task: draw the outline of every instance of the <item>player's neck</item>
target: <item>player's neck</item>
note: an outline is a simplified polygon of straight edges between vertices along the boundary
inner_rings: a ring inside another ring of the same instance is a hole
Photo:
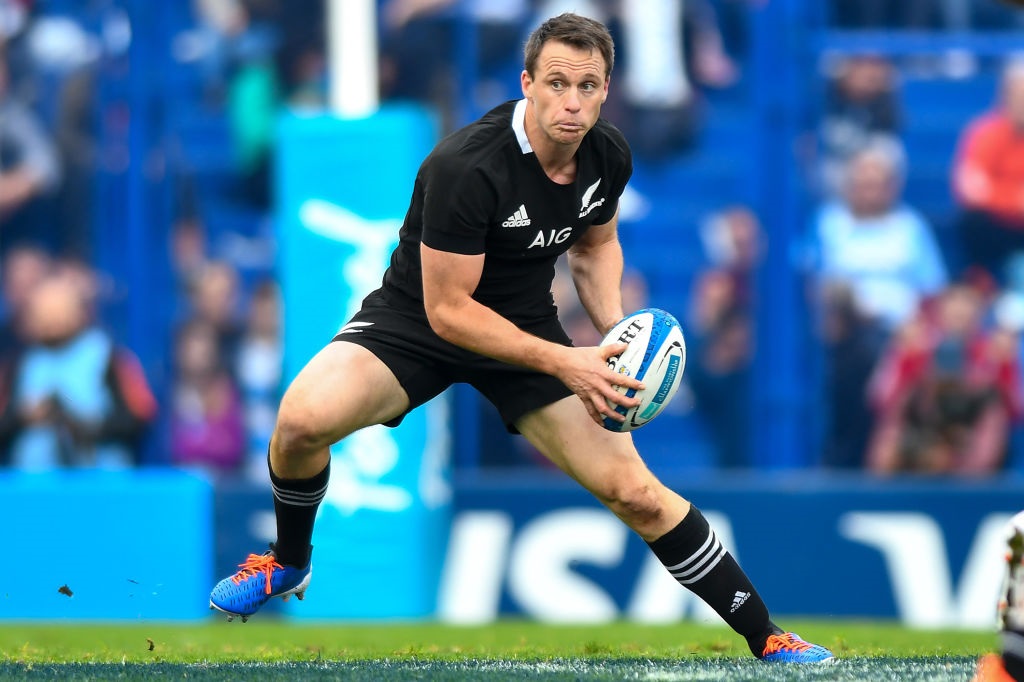
[[[567,185],[575,182],[577,166],[575,152],[579,145],[572,146],[572,154],[565,158],[560,150],[554,150],[558,153],[545,157],[537,152],[537,158],[543,170],[550,180],[558,184]]]

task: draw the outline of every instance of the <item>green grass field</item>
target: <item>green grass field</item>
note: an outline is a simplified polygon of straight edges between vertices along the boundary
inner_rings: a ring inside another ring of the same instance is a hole
[[[995,647],[995,632],[911,631],[890,624],[837,621],[784,622],[806,639],[832,648],[841,660],[832,666],[767,665],[752,659],[742,640],[727,629],[690,624],[655,626],[621,623],[599,626],[557,626],[513,621],[480,627],[462,627],[428,624],[317,626],[274,621],[224,622],[219,620],[199,625],[173,625],[144,622],[124,625],[10,624],[0,627],[0,679],[97,680],[462,680],[491,679],[708,681],[776,680],[969,680],[978,655]]]

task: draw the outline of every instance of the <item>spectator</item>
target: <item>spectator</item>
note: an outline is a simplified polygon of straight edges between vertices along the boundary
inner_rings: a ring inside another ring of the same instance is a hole
[[[703,248],[710,267],[723,271],[733,282],[736,305],[749,312],[753,304],[756,272],[763,254],[763,232],[758,217],[745,205],[733,205],[716,212],[700,225],[700,234]]]
[[[740,79],[739,68],[727,50],[717,7],[711,0],[623,0],[616,2],[593,0],[584,3],[561,0],[546,0],[537,7],[537,16],[551,16],[563,11],[574,11],[603,20],[613,18],[622,36],[622,90],[610,96],[607,117],[626,133],[635,154],[652,159],[663,159],[690,149],[699,137],[702,111],[702,88],[720,89],[732,86]],[[743,3],[753,3],[761,0],[734,0]]]
[[[44,470],[65,466],[80,467],[122,468],[138,463],[140,440],[156,413],[156,404],[137,358],[94,324],[75,279],[62,275],[51,275],[37,285],[30,294],[24,320],[27,341],[23,352],[9,359],[0,375],[0,450],[7,450],[7,463],[19,469]]]
[[[96,105],[101,91],[98,87],[100,72],[127,54],[130,41],[127,14],[116,3],[102,2],[73,3],[33,2],[33,12],[20,50],[14,49],[22,58],[13,57],[10,66],[19,93],[41,118],[55,144],[61,170],[61,182],[52,200],[53,210],[47,212],[45,224],[51,224],[55,237],[47,242],[54,253],[90,259],[98,236],[93,229],[94,179],[98,169],[106,168],[109,159],[100,157],[97,133],[101,126]]]
[[[823,193],[828,196],[836,196],[842,193],[843,171],[850,158],[880,136],[897,137],[902,121],[901,105],[896,91],[895,70],[891,62],[881,55],[863,54],[846,56],[836,63],[826,85],[824,106],[819,131],[821,150],[820,180]]]
[[[768,0],[714,0],[713,7],[716,12],[722,40],[726,53],[740,65],[748,64],[751,54],[752,32],[752,11],[760,8],[767,4]]]
[[[381,6],[380,17],[381,90],[384,99],[413,100],[433,105],[441,115],[443,131],[456,128],[455,89],[453,74],[453,47],[456,43],[454,25],[448,11],[454,0],[385,0]]]
[[[54,136],[60,156],[63,171],[61,184],[55,198],[56,210],[55,222],[59,233],[56,246],[58,253],[89,259],[93,256],[96,237],[92,224],[92,209],[94,179],[98,162],[97,153],[96,122],[93,116],[96,73],[91,69],[81,69],[66,78],[61,88],[54,126]]]
[[[23,318],[26,312],[29,297],[33,288],[46,277],[52,268],[51,258],[44,250],[32,245],[22,244],[11,247],[4,256],[0,270],[1,292],[3,297],[0,322],[0,359],[7,359],[21,351],[24,339]]]
[[[878,416],[869,451],[869,470],[885,474],[899,472],[977,474],[993,473],[1001,468],[1005,459],[1011,421],[1022,414],[1021,380],[1016,335],[1002,329],[987,333],[982,326],[987,304],[978,288],[956,283],[942,293],[933,316],[919,315],[901,329],[871,378],[870,397]]]
[[[212,261],[205,264],[194,283],[194,287],[190,294],[190,303],[194,312],[194,316],[209,323],[216,332],[221,365],[233,371],[237,364],[238,351],[243,329],[239,316],[239,308],[240,286],[238,273],[232,265],[224,261]]]
[[[456,59],[467,44],[459,22],[471,22],[475,33],[477,82],[472,85],[480,90],[469,95],[475,102],[488,102],[487,109],[496,101],[522,97],[519,88],[510,89],[504,78],[513,74],[517,83],[521,67],[521,51],[531,3],[526,0],[470,0],[464,3],[453,0],[383,0],[381,8],[381,76],[383,96],[388,99],[412,99],[432,104],[441,114],[443,130],[450,130],[457,124]]]
[[[634,152],[641,156],[660,157],[687,149],[692,143],[698,130],[697,96],[687,68],[684,38],[684,5],[673,0],[624,0],[620,8],[623,37],[623,59],[622,116],[616,120],[630,139]]]
[[[865,462],[874,415],[867,402],[867,382],[888,336],[918,314],[923,302],[938,293],[946,283],[946,271],[935,238],[920,213],[899,201],[903,169],[902,150],[891,137],[871,139],[845,163],[843,194],[820,207],[813,226],[816,257],[812,281],[823,344],[823,418],[822,465],[831,468],[861,468]]]
[[[687,378],[694,397],[695,406],[710,434],[717,457],[717,465],[722,468],[741,468],[749,466],[749,445],[746,425],[750,423],[750,371],[753,354],[752,321],[749,308],[741,304],[736,281],[723,269],[711,269],[701,274],[696,285],[688,341]]]
[[[197,215],[192,214],[176,219],[172,227],[169,240],[170,253],[172,260],[172,267],[180,293],[187,297],[189,292],[195,289],[207,264],[208,237],[204,223]]]
[[[274,425],[278,403],[281,397],[283,374],[283,352],[281,330],[281,309],[280,290],[274,281],[267,279],[257,285],[250,301],[247,322],[240,346],[237,371],[244,407],[246,433],[248,444],[246,457],[250,470],[262,480],[267,478],[266,456],[267,448]]]
[[[318,16],[306,13],[311,3],[305,1],[299,6],[291,2],[287,12],[298,14],[309,22],[302,40],[297,42],[286,30],[284,20],[285,11],[275,0],[247,1],[240,4],[246,28],[233,40],[241,46],[229,64],[226,109],[238,172],[237,199],[261,211],[272,208],[272,181],[274,158],[275,127],[282,108],[295,104],[298,99],[312,99],[307,103],[321,111],[326,103],[325,68],[322,22],[318,23]],[[307,80],[313,80],[313,89],[307,88]]]
[[[968,260],[967,265],[982,267],[1000,282],[1004,282],[1006,259],[1024,248],[1024,60],[1015,60],[1008,63],[1003,72],[999,102],[995,108],[971,121],[961,136],[952,176],[953,190],[962,210],[957,221],[957,228]]]
[[[476,26],[478,54],[478,73],[480,81],[475,102],[483,106],[493,106],[494,102],[521,97],[521,89],[517,87],[522,66],[522,50],[530,15],[530,0],[473,0],[465,4]]]
[[[701,236],[708,267],[699,274],[693,290],[689,320],[687,381],[692,392],[695,407],[710,435],[718,465],[723,468],[742,468],[750,465],[746,423],[750,423],[750,388],[753,340],[754,279],[763,251],[763,236],[758,217],[746,206],[737,205],[727,207],[715,213],[701,225]]]
[[[235,70],[246,63],[262,61],[271,55],[279,40],[274,26],[281,10],[276,0],[192,0],[192,10],[196,20],[196,27],[176,37],[175,52],[180,61],[197,63],[206,96],[214,101],[223,97]]]
[[[885,329],[892,330],[913,316],[922,302],[939,291],[947,281],[946,269],[934,234],[920,213],[900,200],[904,169],[903,150],[889,138],[873,140],[846,163],[844,190],[841,198],[824,204],[815,217],[814,236],[817,253],[816,277],[820,283],[841,282],[851,287],[857,308],[880,322]]]
[[[852,290],[844,283],[826,284],[821,294],[820,332],[824,346],[824,375],[823,386],[825,398],[820,409],[824,421],[821,465],[826,468],[860,470],[865,468],[868,438],[873,428],[874,417],[868,405],[868,380],[880,357],[884,337],[877,322],[868,317],[858,308]]]
[[[55,248],[56,234],[43,234],[52,229],[53,220],[46,210],[54,208],[45,204],[42,197],[56,189],[60,179],[60,166],[54,141],[33,111],[9,92],[9,73],[6,57],[0,47],[0,254],[8,245],[29,239],[45,242],[45,246]]]
[[[208,100],[216,106],[224,105],[236,162],[233,183],[228,192],[229,197],[257,211],[271,208],[274,132],[278,115],[283,107],[321,110],[326,106],[327,83],[324,24],[324,3],[320,0],[292,0],[285,5],[278,0],[193,0],[196,28],[180,33],[175,42],[175,53],[179,61],[195,64]]]
[[[688,60],[691,64],[689,71],[697,84],[715,88],[724,88],[734,85],[740,78],[739,68],[728,51],[720,17],[720,8],[711,0],[687,0],[684,4],[686,20],[686,31],[684,39],[688,46]],[[757,2],[761,0],[745,0],[749,2]]]
[[[9,68],[10,82],[5,83],[6,87],[18,93],[18,97],[27,103],[32,93],[39,86],[36,82],[37,69],[27,46],[30,31],[37,8],[33,7],[35,0],[0,0],[0,49]]]
[[[87,316],[91,319],[95,319],[99,302],[103,294],[111,294],[111,285],[107,277],[99,272],[85,261],[74,257],[63,257],[55,261],[53,269],[54,274],[67,281],[75,288],[85,307]]]
[[[189,321],[179,331],[175,345],[175,366],[170,418],[170,441],[169,446],[172,463],[181,466],[197,467],[215,473],[224,473],[236,470],[242,463],[245,451],[245,428],[242,401],[235,380],[221,361],[218,345],[218,333],[216,327],[208,321],[197,318]]]

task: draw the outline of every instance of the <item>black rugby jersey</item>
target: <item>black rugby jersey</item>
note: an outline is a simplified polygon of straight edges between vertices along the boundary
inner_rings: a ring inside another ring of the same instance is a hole
[[[420,241],[437,250],[470,255],[486,254],[482,276],[473,298],[517,324],[529,324],[556,315],[551,290],[556,261],[591,225],[607,223],[614,216],[620,196],[632,172],[632,156],[621,131],[602,119],[585,135],[578,150],[576,181],[567,185],[556,184],[545,174],[530,146],[523,125],[526,103],[525,99],[500,105],[473,123],[443,138],[420,166],[399,241],[376,296],[383,296],[387,304],[423,314]]]

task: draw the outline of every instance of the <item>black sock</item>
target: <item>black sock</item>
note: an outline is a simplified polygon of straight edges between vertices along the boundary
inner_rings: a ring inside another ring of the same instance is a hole
[[[283,479],[278,477],[270,466],[268,457],[277,525],[278,538],[273,548],[280,563],[302,568],[309,563],[311,552],[311,539],[318,506],[326,494],[329,479],[330,461],[319,474],[307,479]]]
[[[1024,633],[1012,630],[1004,630],[1001,635],[1002,645],[1002,656],[1005,669],[1014,680],[1024,681]]]
[[[767,608],[749,580],[730,553],[726,551],[704,517],[695,506],[691,506],[690,511],[678,525],[660,538],[648,543],[654,553],[675,579],[706,602],[738,633],[744,637],[755,656],[761,656],[767,636],[782,632],[772,622]]]

